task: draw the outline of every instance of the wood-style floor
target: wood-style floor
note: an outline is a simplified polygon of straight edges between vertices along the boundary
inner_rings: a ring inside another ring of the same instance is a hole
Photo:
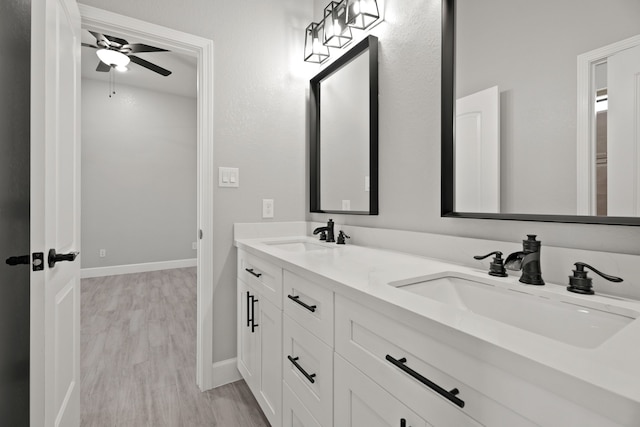
[[[81,406],[83,427],[181,427],[219,426],[230,427],[269,426],[245,382],[240,381],[201,394],[195,382],[196,338],[196,268],[186,268],[154,272],[85,279],[81,283]]]

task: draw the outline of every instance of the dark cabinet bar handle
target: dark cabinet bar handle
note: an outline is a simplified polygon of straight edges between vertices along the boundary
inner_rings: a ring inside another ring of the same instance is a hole
[[[246,292],[247,298],[247,327],[249,327],[251,323],[251,315],[250,317],[251,306],[250,297],[251,299],[250,292],[248,291]]]
[[[406,419],[402,418],[400,421],[400,427],[407,427],[407,424]]]
[[[419,381],[439,394],[452,402],[461,408],[465,405],[464,401],[457,397],[459,391],[456,387],[450,391],[448,391],[439,386],[417,372],[405,365],[407,358],[396,359],[389,355],[386,355],[386,360],[390,362],[403,371]]]
[[[310,383],[315,383],[315,379],[313,378],[317,375],[315,373],[313,374],[309,374],[301,367],[297,361],[299,360],[299,356],[294,358],[292,356],[288,355],[287,357],[292,364],[305,376]]]
[[[245,270],[254,276],[258,278],[262,276],[262,273],[256,273],[253,268],[245,268]]]
[[[255,332],[255,328],[259,326],[259,325],[255,323],[255,303],[259,301],[259,300],[255,298],[252,294],[251,299],[251,332],[253,333]]]
[[[299,300],[299,296],[296,296],[288,295],[288,298],[292,300],[302,306],[308,310],[312,312],[315,312],[317,307],[316,305],[311,305],[313,306],[308,305],[305,303]]]

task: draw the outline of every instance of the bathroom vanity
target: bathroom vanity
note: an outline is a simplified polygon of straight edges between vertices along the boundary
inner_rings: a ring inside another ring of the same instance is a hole
[[[484,263],[477,268],[420,256],[369,247],[321,242],[302,233],[297,235],[258,234],[236,233],[238,280],[238,368],[273,426],[525,426],[637,426],[640,422],[640,345],[640,304],[637,300],[599,295],[578,295],[566,291],[566,285],[527,286],[518,282],[518,274],[502,278],[488,276]]]

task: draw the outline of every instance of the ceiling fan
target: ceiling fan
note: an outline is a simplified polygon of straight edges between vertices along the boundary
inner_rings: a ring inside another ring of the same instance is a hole
[[[134,55],[135,53],[154,52],[168,52],[168,50],[139,43],[130,44],[127,40],[120,38],[99,33],[93,31],[89,31],[96,39],[96,46],[82,42],[82,46],[90,47],[96,49],[100,61],[96,69],[99,72],[109,72],[112,67],[122,71],[126,70],[126,66],[130,61],[157,73],[163,76],[169,76],[172,72],[168,70]]]

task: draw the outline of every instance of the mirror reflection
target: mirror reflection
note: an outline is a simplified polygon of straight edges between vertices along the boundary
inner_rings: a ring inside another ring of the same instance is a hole
[[[311,195],[311,212],[331,212],[361,214],[377,214],[377,41],[374,36],[369,36],[311,80],[311,102],[316,108],[311,130],[312,160]]]
[[[534,2],[506,0],[455,0],[455,139],[453,157],[454,211],[497,214],[576,215],[629,217],[640,217],[640,102],[640,3],[636,0],[541,0]]]

